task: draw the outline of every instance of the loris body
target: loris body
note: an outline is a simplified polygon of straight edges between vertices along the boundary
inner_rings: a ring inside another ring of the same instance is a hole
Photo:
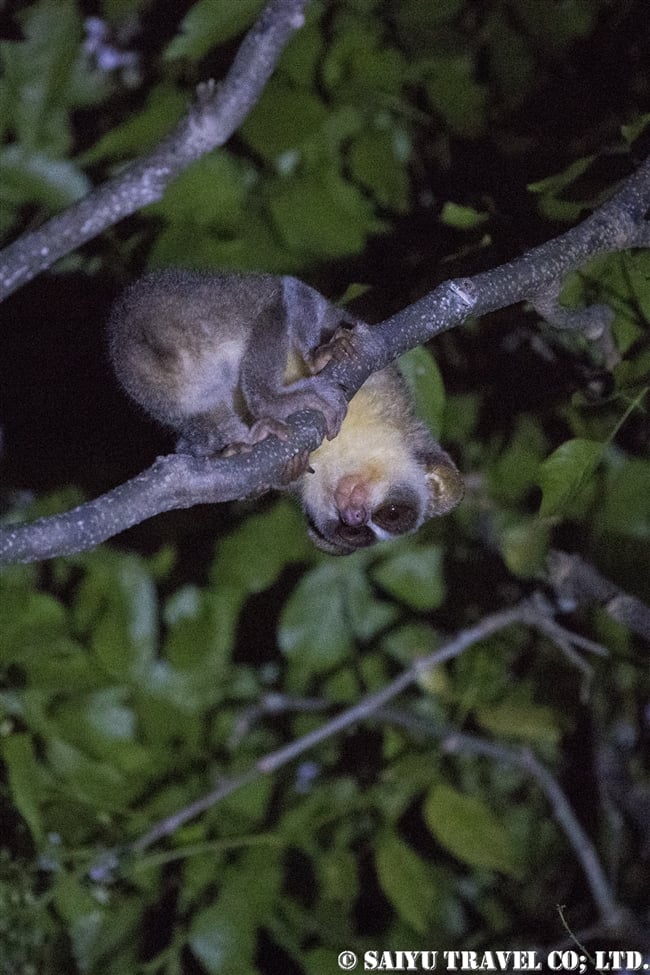
[[[346,409],[344,394],[317,374],[331,357],[350,353],[342,326],[351,326],[355,320],[329,304],[319,293],[293,278],[266,275],[207,274],[171,269],[145,276],[129,288],[115,306],[109,324],[111,357],[117,374],[127,392],[153,416],[182,434],[177,449],[205,456],[257,442],[272,433],[282,435],[287,417],[302,409],[318,409],[325,416],[328,438],[309,458],[309,466],[292,487],[300,496],[314,544],[333,554],[347,554],[380,540],[414,531],[429,517],[450,511],[463,497],[462,479],[452,461],[413,414],[409,395],[396,366],[371,375]]]

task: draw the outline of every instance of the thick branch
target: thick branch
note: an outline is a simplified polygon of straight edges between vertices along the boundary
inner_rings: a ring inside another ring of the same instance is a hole
[[[446,282],[421,299],[381,324],[379,333],[391,358],[461,323],[467,316],[478,317],[523,301],[536,304],[536,297],[556,287],[569,272],[576,270],[595,257],[636,247],[644,247],[650,243],[650,225],[646,219],[650,205],[650,157],[624,183],[614,196],[580,224],[566,233],[531,250],[511,262],[473,277]],[[582,328],[585,316],[577,316],[575,326]],[[586,316],[590,328],[594,316]]]
[[[98,498],[64,513],[0,531],[0,564],[36,561],[90,549],[130,527],[164,511],[186,508],[202,503],[220,503],[245,497],[281,486],[278,474],[285,468],[291,457],[316,448],[325,436],[325,422],[320,413],[305,412],[290,418],[292,436],[290,442],[282,442],[273,436],[260,444],[251,452],[215,460],[199,458],[186,454],[174,454],[158,458],[149,469]]]
[[[211,82],[199,88],[197,101],[177,127],[150,155],[127,166],[115,177],[63,213],[51,219],[36,231],[27,234],[5,249],[0,260],[0,301],[56,261],[128,215],[161,198],[168,184],[197,159],[224,143],[240,125],[258,100],[283,50],[294,31],[303,25],[307,0],[271,0],[241,45],[227,77],[218,86]]]

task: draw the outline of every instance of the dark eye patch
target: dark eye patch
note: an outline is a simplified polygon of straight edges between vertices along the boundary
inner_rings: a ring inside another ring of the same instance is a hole
[[[394,534],[401,534],[410,531],[416,527],[419,515],[418,510],[410,504],[403,502],[387,502],[373,512],[372,519],[376,525],[384,530]]]
[[[318,539],[322,541],[327,541],[326,537],[322,531],[318,527],[315,521],[311,515],[307,512],[305,512],[306,519],[308,527],[312,534]]]

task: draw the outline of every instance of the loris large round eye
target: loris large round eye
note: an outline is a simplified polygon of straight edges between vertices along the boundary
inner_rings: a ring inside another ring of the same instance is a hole
[[[411,530],[416,527],[418,519],[418,511],[410,504],[394,502],[385,504],[374,511],[372,517],[372,521],[379,527],[394,534],[400,534]]]

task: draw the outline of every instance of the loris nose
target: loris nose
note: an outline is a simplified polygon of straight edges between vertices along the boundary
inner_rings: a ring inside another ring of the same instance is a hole
[[[339,480],[334,492],[334,499],[341,523],[349,528],[357,529],[367,524],[370,516],[370,509],[368,505],[368,485],[364,478],[358,473],[343,475]]]
[[[366,524],[369,516],[367,508],[363,505],[355,505],[350,503],[339,509],[339,516],[342,523],[350,527],[357,528]]]

